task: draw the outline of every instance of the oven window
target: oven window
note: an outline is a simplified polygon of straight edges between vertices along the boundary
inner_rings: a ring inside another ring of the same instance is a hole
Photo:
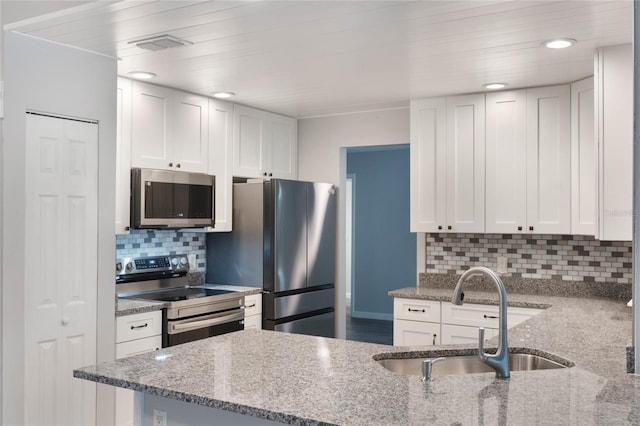
[[[197,340],[219,335],[236,331],[239,331],[244,329],[243,321],[235,321],[227,323],[179,333],[175,334],[168,334],[167,337],[168,341],[164,346],[172,346]]]
[[[151,182],[147,181],[145,184],[145,217],[149,219],[212,219],[212,187],[207,185],[202,185],[156,182]]]

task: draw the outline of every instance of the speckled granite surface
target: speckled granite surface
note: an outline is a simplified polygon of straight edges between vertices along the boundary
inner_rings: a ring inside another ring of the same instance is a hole
[[[116,298],[116,306],[115,313],[116,317],[158,310],[165,308],[167,304],[163,302],[151,302],[147,300],[131,298]],[[246,295],[257,294],[261,294],[262,290],[259,288],[240,286],[206,284],[202,284],[204,287],[216,289],[223,289],[242,292]]]
[[[548,279],[536,279],[516,277],[508,277],[502,276],[501,278],[509,295],[516,293],[549,296],[585,297],[600,297],[628,301],[632,296],[632,288],[630,284],[575,281],[568,281]],[[453,290],[461,275],[453,274],[429,274],[421,273],[419,277],[419,288],[448,289]],[[483,277],[474,277],[467,282],[465,288],[480,291],[494,291],[495,285]]]
[[[395,347],[259,330],[246,330],[77,370],[74,376],[99,382],[286,423],[360,425],[421,424],[526,424],[547,425],[570,424],[640,424],[640,378],[626,374],[626,347],[631,337],[631,311],[624,303],[607,300],[535,296],[535,304],[550,306],[546,311],[509,330],[510,347],[543,351],[574,362],[576,366],[568,369],[512,372],[510,381],[496,381],[493,373],[444,376],[425,384],[416,376],[402,376],[386,370],[374,361],[373,357],[405,356],[410,352],[420,351],[422,355],[437,354],[446,349],[468,350],[474,346]]]

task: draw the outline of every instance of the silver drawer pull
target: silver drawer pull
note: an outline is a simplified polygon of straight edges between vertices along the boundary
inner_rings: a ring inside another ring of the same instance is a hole
[[[420,312],[424,313],[425,311],[425,309],[416,309],[408,308],[408,311],[411,312]]]
[[[148,323],[145,323],[145,324],[137,326],[133,326],[132,324],[131,328],[130,326],[131,330],[137,329],[141,329],[144,328],[148,326]]]
[[[487,319],[499,319],[499,317],[497,316],[484,314],[484,318]]]
[[[246,305],[245,308],[252,308],[256,306],[256,303],[251,304],[253,305]]]

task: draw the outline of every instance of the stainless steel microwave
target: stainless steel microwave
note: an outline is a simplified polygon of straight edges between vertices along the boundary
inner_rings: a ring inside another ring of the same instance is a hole
[[[131,168],[131,223],[134,228],[168,228],[213,227],[215,223],[215,177],[210,175],[195,173],[135,168]]]

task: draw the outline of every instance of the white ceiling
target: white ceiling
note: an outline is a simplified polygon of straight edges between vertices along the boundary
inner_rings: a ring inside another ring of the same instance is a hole
[[[118,73],[122,75],[134,70],[147,70],[159,75],[153,82],[207,95],[221,89],[238,94],[232,101],[300,118],[345,112],[406,106],[411,98],[482,91],[481,85],[493,81],[506,82],[513,88],[570,82],[593,74],[593,52],[596,47],[632,42],[632,1],[450,1],[130,1],[96,1],[46,16],[18,22],[5,27],[44,38],[119,57]],[[167,33],[194,43],[190,46],[155,52],[138,49],[128,41]],[[570,49],[554,50],[542,48],[540,42],[555,37],[572,37],[579,43]]]

